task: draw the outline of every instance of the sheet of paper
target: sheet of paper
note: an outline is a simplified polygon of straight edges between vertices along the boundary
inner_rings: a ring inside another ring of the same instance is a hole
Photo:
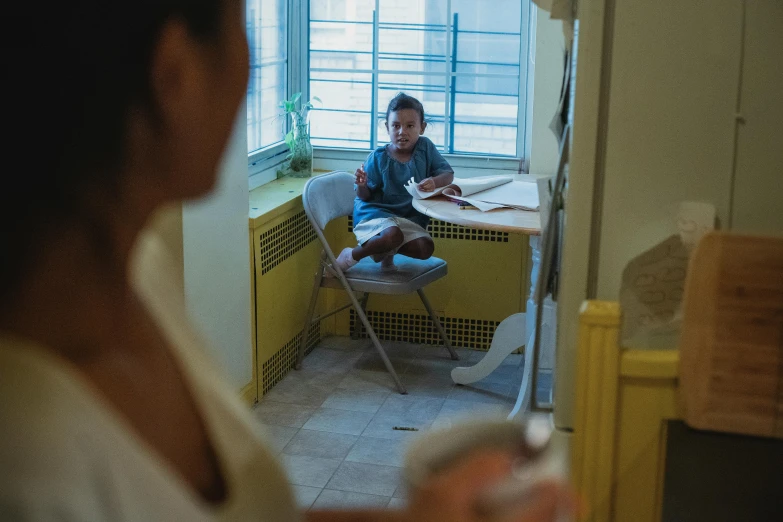
[[[434,191],[430,192],[426,192],[419,190],[416,182],[412,176],[404,186],[407,192],[415,199],[425,199],[433,197],[441,194],[441,193],[446,187],[439,188]]]
[[[490,190],[496,187],[503,186],[512,182],[513,178],[510,176],[484,176],[473,178],[455,178],[453,182],[449,187],[456,186],[460,188],[461,196],[465,197]]]
[[[471,199],[476,199],[488,203],[496,204],[524,210],[537,210],[539,206],[538,188],[536,183],[529,182],[513,181],[513,182],[478,193],[472,195]]]
[[[512,182],[512,176],[484,176],[472,178],[454,178],[453,183],[447,186],[439,188],[431,192],[425,192],[418,189],[417,184],[412,177],[404,187],[414,199],[427,199],[441,194],[442,193],[451,195],[453,187],[458,187],[462,196],[467,196],[507,184]]]
[[[466,202],[484,212],[495,210],[501,208],[508,208],[507,206],[499,204],[488,203],[478,199],[461,197],[459,196],[448,196],[452,199]]]

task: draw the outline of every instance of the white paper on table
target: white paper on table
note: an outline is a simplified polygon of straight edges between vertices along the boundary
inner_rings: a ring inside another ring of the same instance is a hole
[[[457,193],[454,188],[458,189],[462,196],[467,196],[513,182],[512,176],[484,176],[472,178],[454,178],[453,182],[447,186],[438,188],[431,192],[426,192],[419,190],[415,181],[412,177],[405,186],[406,189],[414,199],[426,199],[443,194],[442,195],[454,196]]]
[[[509,208],[506,205],[489,203],[483,201],[479,199],[461,197],[459,196],[448,196],[451,198],[456,200],[463,201],[475,207],[484,212],[485,212],[502,208]]]
[[[449,196],[450,198],[466,202],[478,208],[483,211],[488,211],[500,208],[512,208],[521,210],[532,211],[538,210],[539,206],[538,188],[536,183],[514,181],[510,183],[474,194],[469,197]]]
[[[523,210],[534,211],[539,209],[539,196],[537,183],[531,182],[514,181],[510,183],[473,194],[471,198],[484,202]]]

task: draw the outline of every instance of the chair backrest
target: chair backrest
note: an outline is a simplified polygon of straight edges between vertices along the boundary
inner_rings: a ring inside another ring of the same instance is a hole
[[[352,215],[355,196],[353,188],[354,180],[354,175],[344,171],[336,171],[330,173],[311,178],[306,184],[303,190],[302,199],[305,212],[312,224],[319,232],[323,232],[326,224],[335,218]]]

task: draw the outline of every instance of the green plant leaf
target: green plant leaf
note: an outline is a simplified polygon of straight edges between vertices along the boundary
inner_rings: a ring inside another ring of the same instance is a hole
[[[290,100],[292,104],[296,104],[296,103],[300,98],[302,93],[300,92],[298,92],[293,95],[291,100]]]
[[[313,98],[312,96],[311,102],[314,101],[319,102],[317,103],[322,104],[322,100],[319,97],[315,96]]]

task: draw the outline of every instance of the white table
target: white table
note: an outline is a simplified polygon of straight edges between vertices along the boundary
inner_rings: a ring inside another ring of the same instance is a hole
[[[509,354],[524,345],[525,358],[522,382],[516,403],[508,419],[512,419],[520,411],[527,411],[532,397],[533,345],[535,322],[535,311],[532,297],[540,267],[540,255],[539,242],[541,230],[540,216],[539,212],[529,212],[511,209],[500,209],[487,212],[460,209],[456,204],[440,196],[424,200],[413,200],[413,206],[420,212],[432,218],[467,227],[505,232],[529,236],[532,258],[530,299],[528,299],[527,313],[516,313],[503,320],[496,329],[488,353],[473,367],[459,367],[452,370],[452,379],[459,384],[469,384],[483,379],[498,367]],[[519,342],[522,339],[527,339],[526,343]]]

